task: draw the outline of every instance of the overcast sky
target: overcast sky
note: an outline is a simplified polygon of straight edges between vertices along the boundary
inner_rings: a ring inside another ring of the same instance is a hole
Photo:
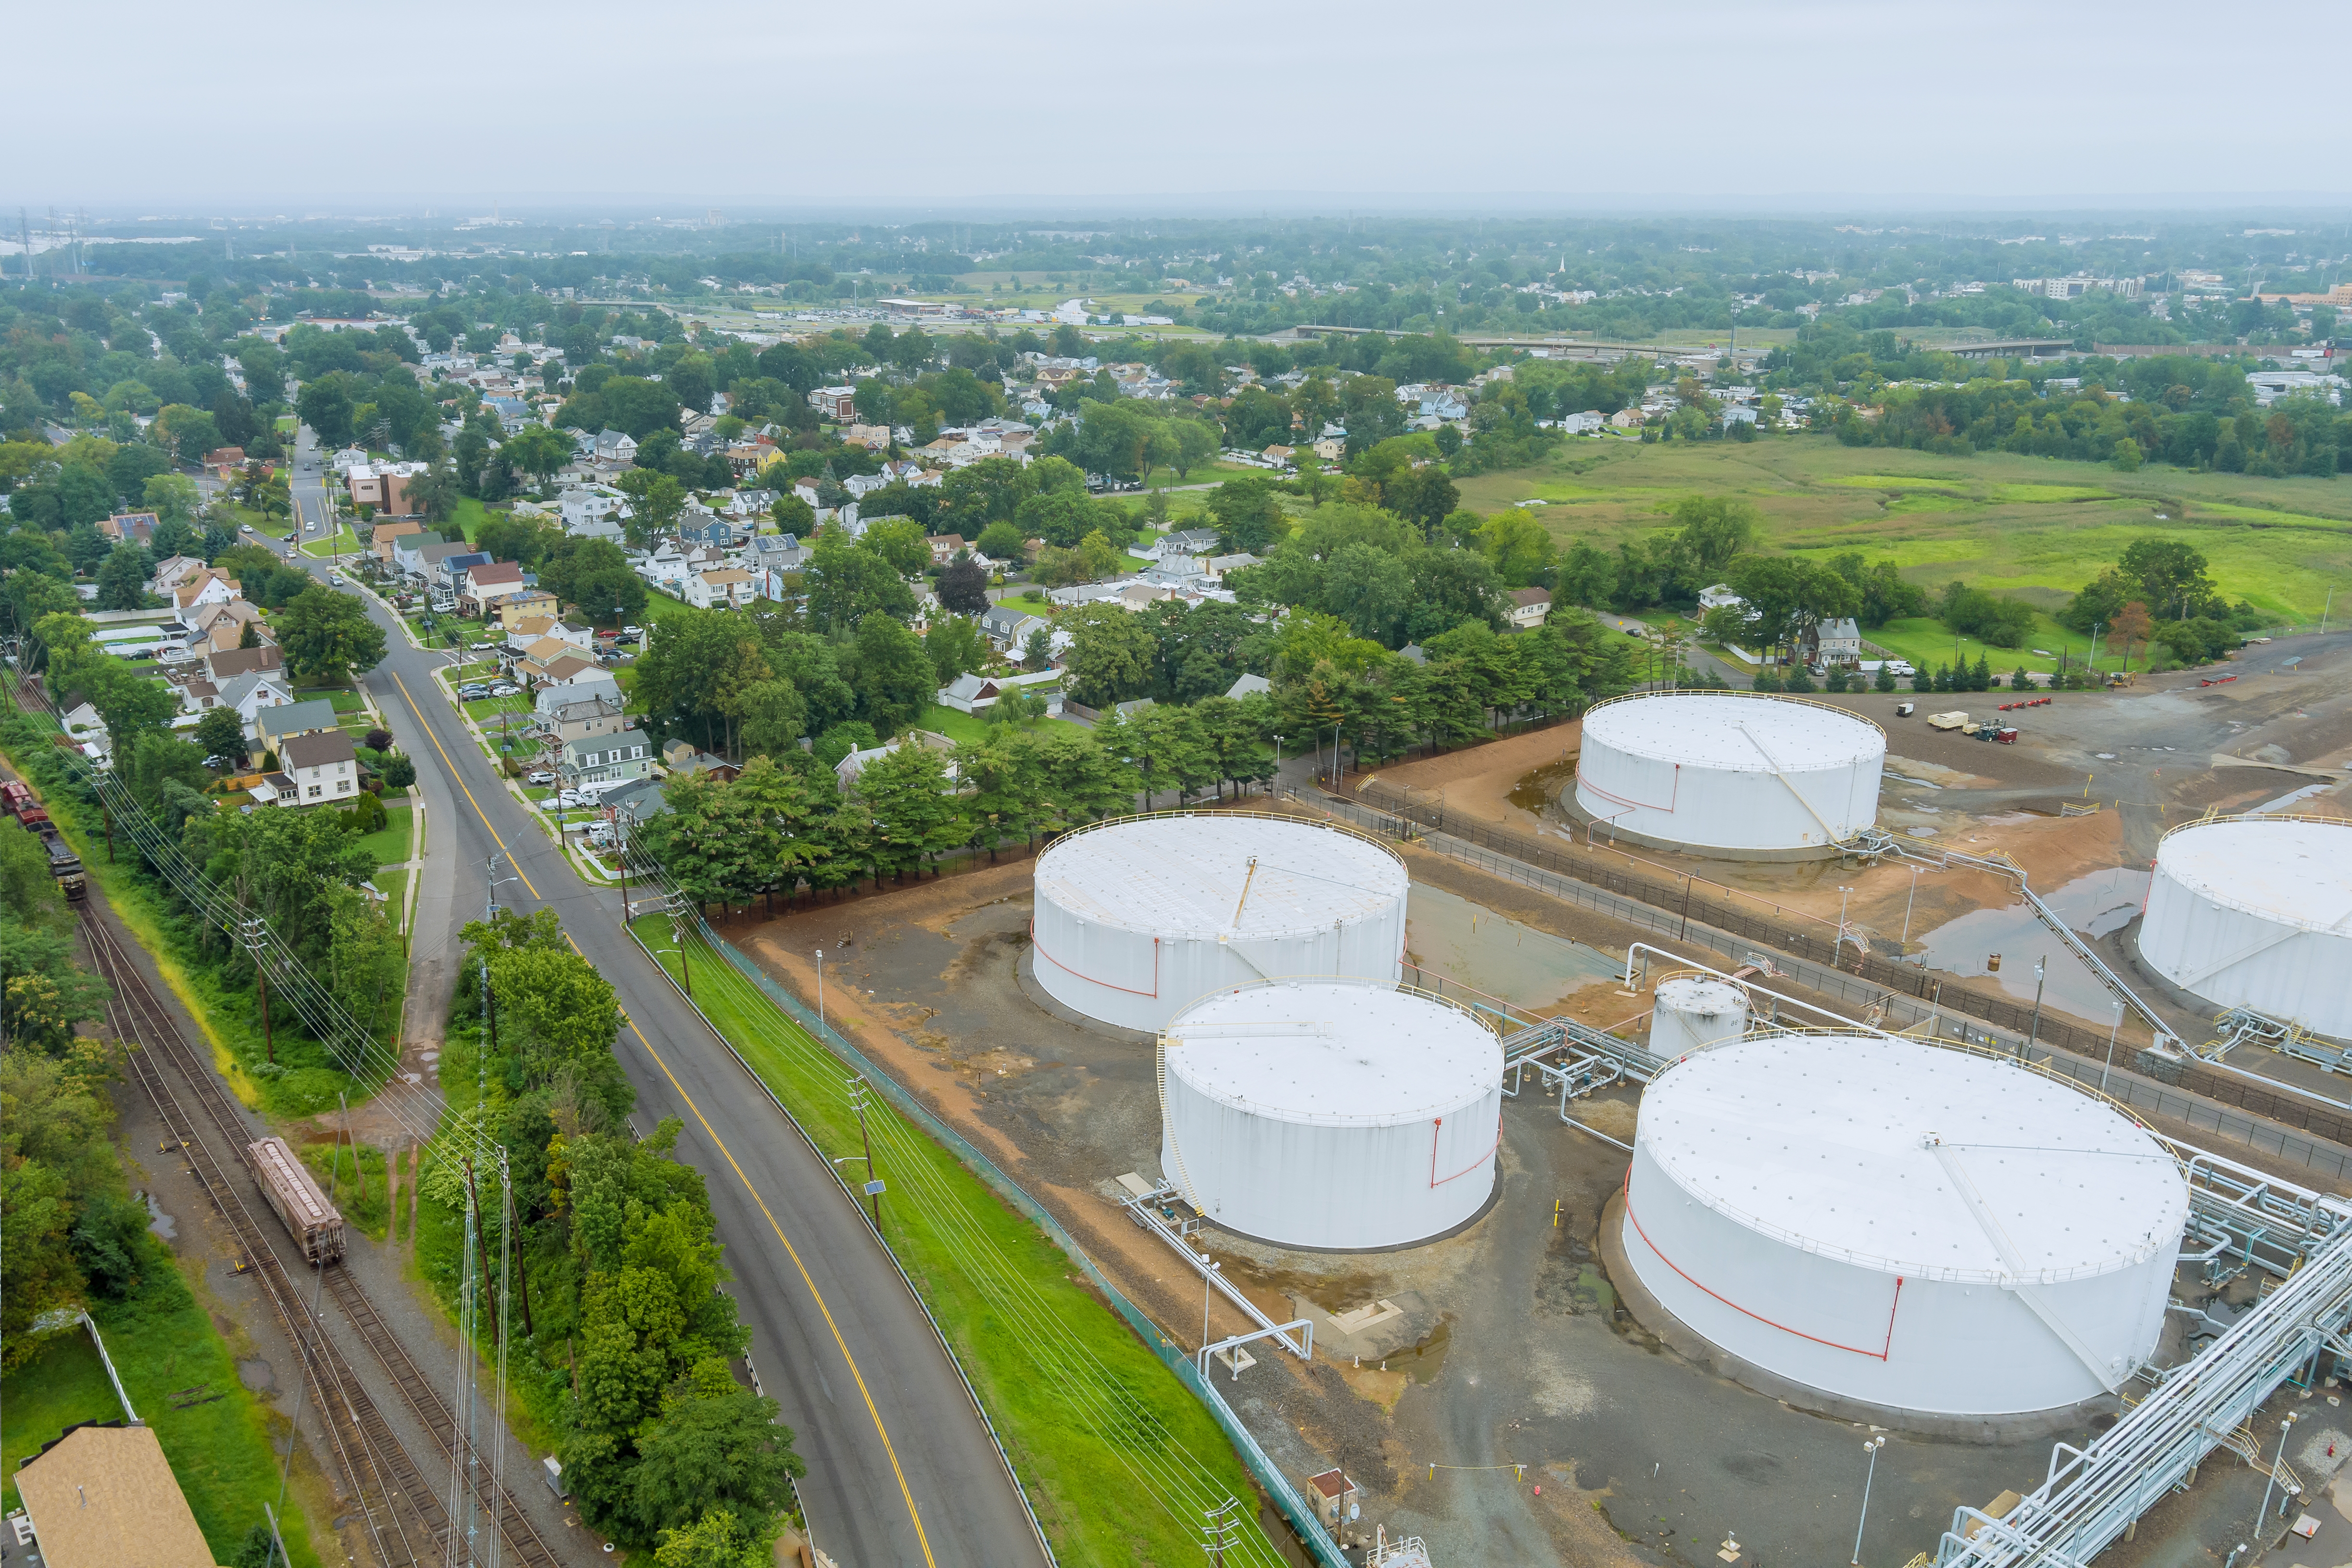
[[[2161,0],[2126,6],[2013,0],[1969,5],[1693,0],[1675,5],[1519,0],[1436,5],[1382,0],[1214,0],[1185,6],[1000,7],[911,0],[887,5],[523,4],[460,0],[327,5],[257,0],[222,8],[123,0],[97,13],[58,5],[26,7],[11,22],[11,141],[0,200],[114,213],[238,207],[389,212],[450,203],[690,199],[758,207],[979,206],[1007,198],[1212,199],[1214,205],[1836,205],[1864,201],[2048,205],[2052,197],[2192,198],[2352,191],[2340,128],[2347,107],[2333,68],[2352,44],[2352,5],[2251,12]]]

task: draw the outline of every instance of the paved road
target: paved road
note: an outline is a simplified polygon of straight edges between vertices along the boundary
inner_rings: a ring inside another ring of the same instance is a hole
[[[584,884],[521,805],[507,794],[432,679],[447,656],[414,649],[394,626],[387,658],[364,679],[404,752],[416,760],[431,838],[415,954],[460,955],[455,935],[425,926],[439,882],[446,920],[461,922],[482,910],[489,862],[497,861],[498,900],[508,909],[556,909],[579,949],[618,990],[627,1018],[618,1053],[638,1093],[639,1125],[676,1114],[686,1123],[678,1152],[704,1173],[765,1393],[777,1399],[810,1472],[800,1485],[816,1544],[843,1566],[1036,1563],[1044,1561],[1026,1514],[986,1431],[923,1314],[826,1167],[756,1089],[669,984],[620,929],[617,896]],[[315,518],[319,479],[297,465],[296,492]],[[327,563],[302,563],[323,578]]]

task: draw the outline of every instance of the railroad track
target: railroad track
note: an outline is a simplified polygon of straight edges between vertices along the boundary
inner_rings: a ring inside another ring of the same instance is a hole
[[[82,931],[98,972],[115,994],[107,1009],[131,1079],[147,1094],[205,1194],[232,1228],[247,1266],[255,1271],[288,1338],[302,1360],[304,1375],[341,1470],[379,1560],[390,1568],[435,1568],[460,1552],[469,1561],[477,1554],[451,1538],[449,1502],[418,1468],[327,1332],[315,1300],[306,1303],[275,1244],[275,1227],[266,1225],[232,1175],[251,1136],[238,1109],[207,1063],[193,1051],[111,930],[87,903],[80,911]],[[445,1404],[344,1267],[329,1266],[315,1284],[331,1293],[424,1428],[440,1446],[451,1475],[457,1473],[463,1437]],[[504,1560],[525,1568],[560,1568],[561,1562],[507,1490],[479,1464],[468,1464],[465,1477],[477,1501],[497,1522]],[[184,1094],[162,1068],[167,1060],[184,1081]]]

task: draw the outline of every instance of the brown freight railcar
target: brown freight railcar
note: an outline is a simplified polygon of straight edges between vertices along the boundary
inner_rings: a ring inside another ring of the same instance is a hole
[[[302,1250],[305,1259],[317,1267],[341,1258],[344,1252],[344,1220],[284,1139],[271,1135],[247,1145],[247,1159],[264,1194]]]

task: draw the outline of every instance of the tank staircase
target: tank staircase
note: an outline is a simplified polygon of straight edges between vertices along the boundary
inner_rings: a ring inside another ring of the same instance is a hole
[[[2013,879],[2021,895],[2041,923],[2087,969],[2123,1007],[2142,1018],[2151,1028],[2155,1048],[2178,1052],[2184,1049],[2177,1031],[2116,973],[2085,940],[2032,890],[2026,869],[2008,855],[1973,856],[1952,850],[1927,850],[1897,841],[1892,851],[1896,860],[1935,869],[1974,869]]]

